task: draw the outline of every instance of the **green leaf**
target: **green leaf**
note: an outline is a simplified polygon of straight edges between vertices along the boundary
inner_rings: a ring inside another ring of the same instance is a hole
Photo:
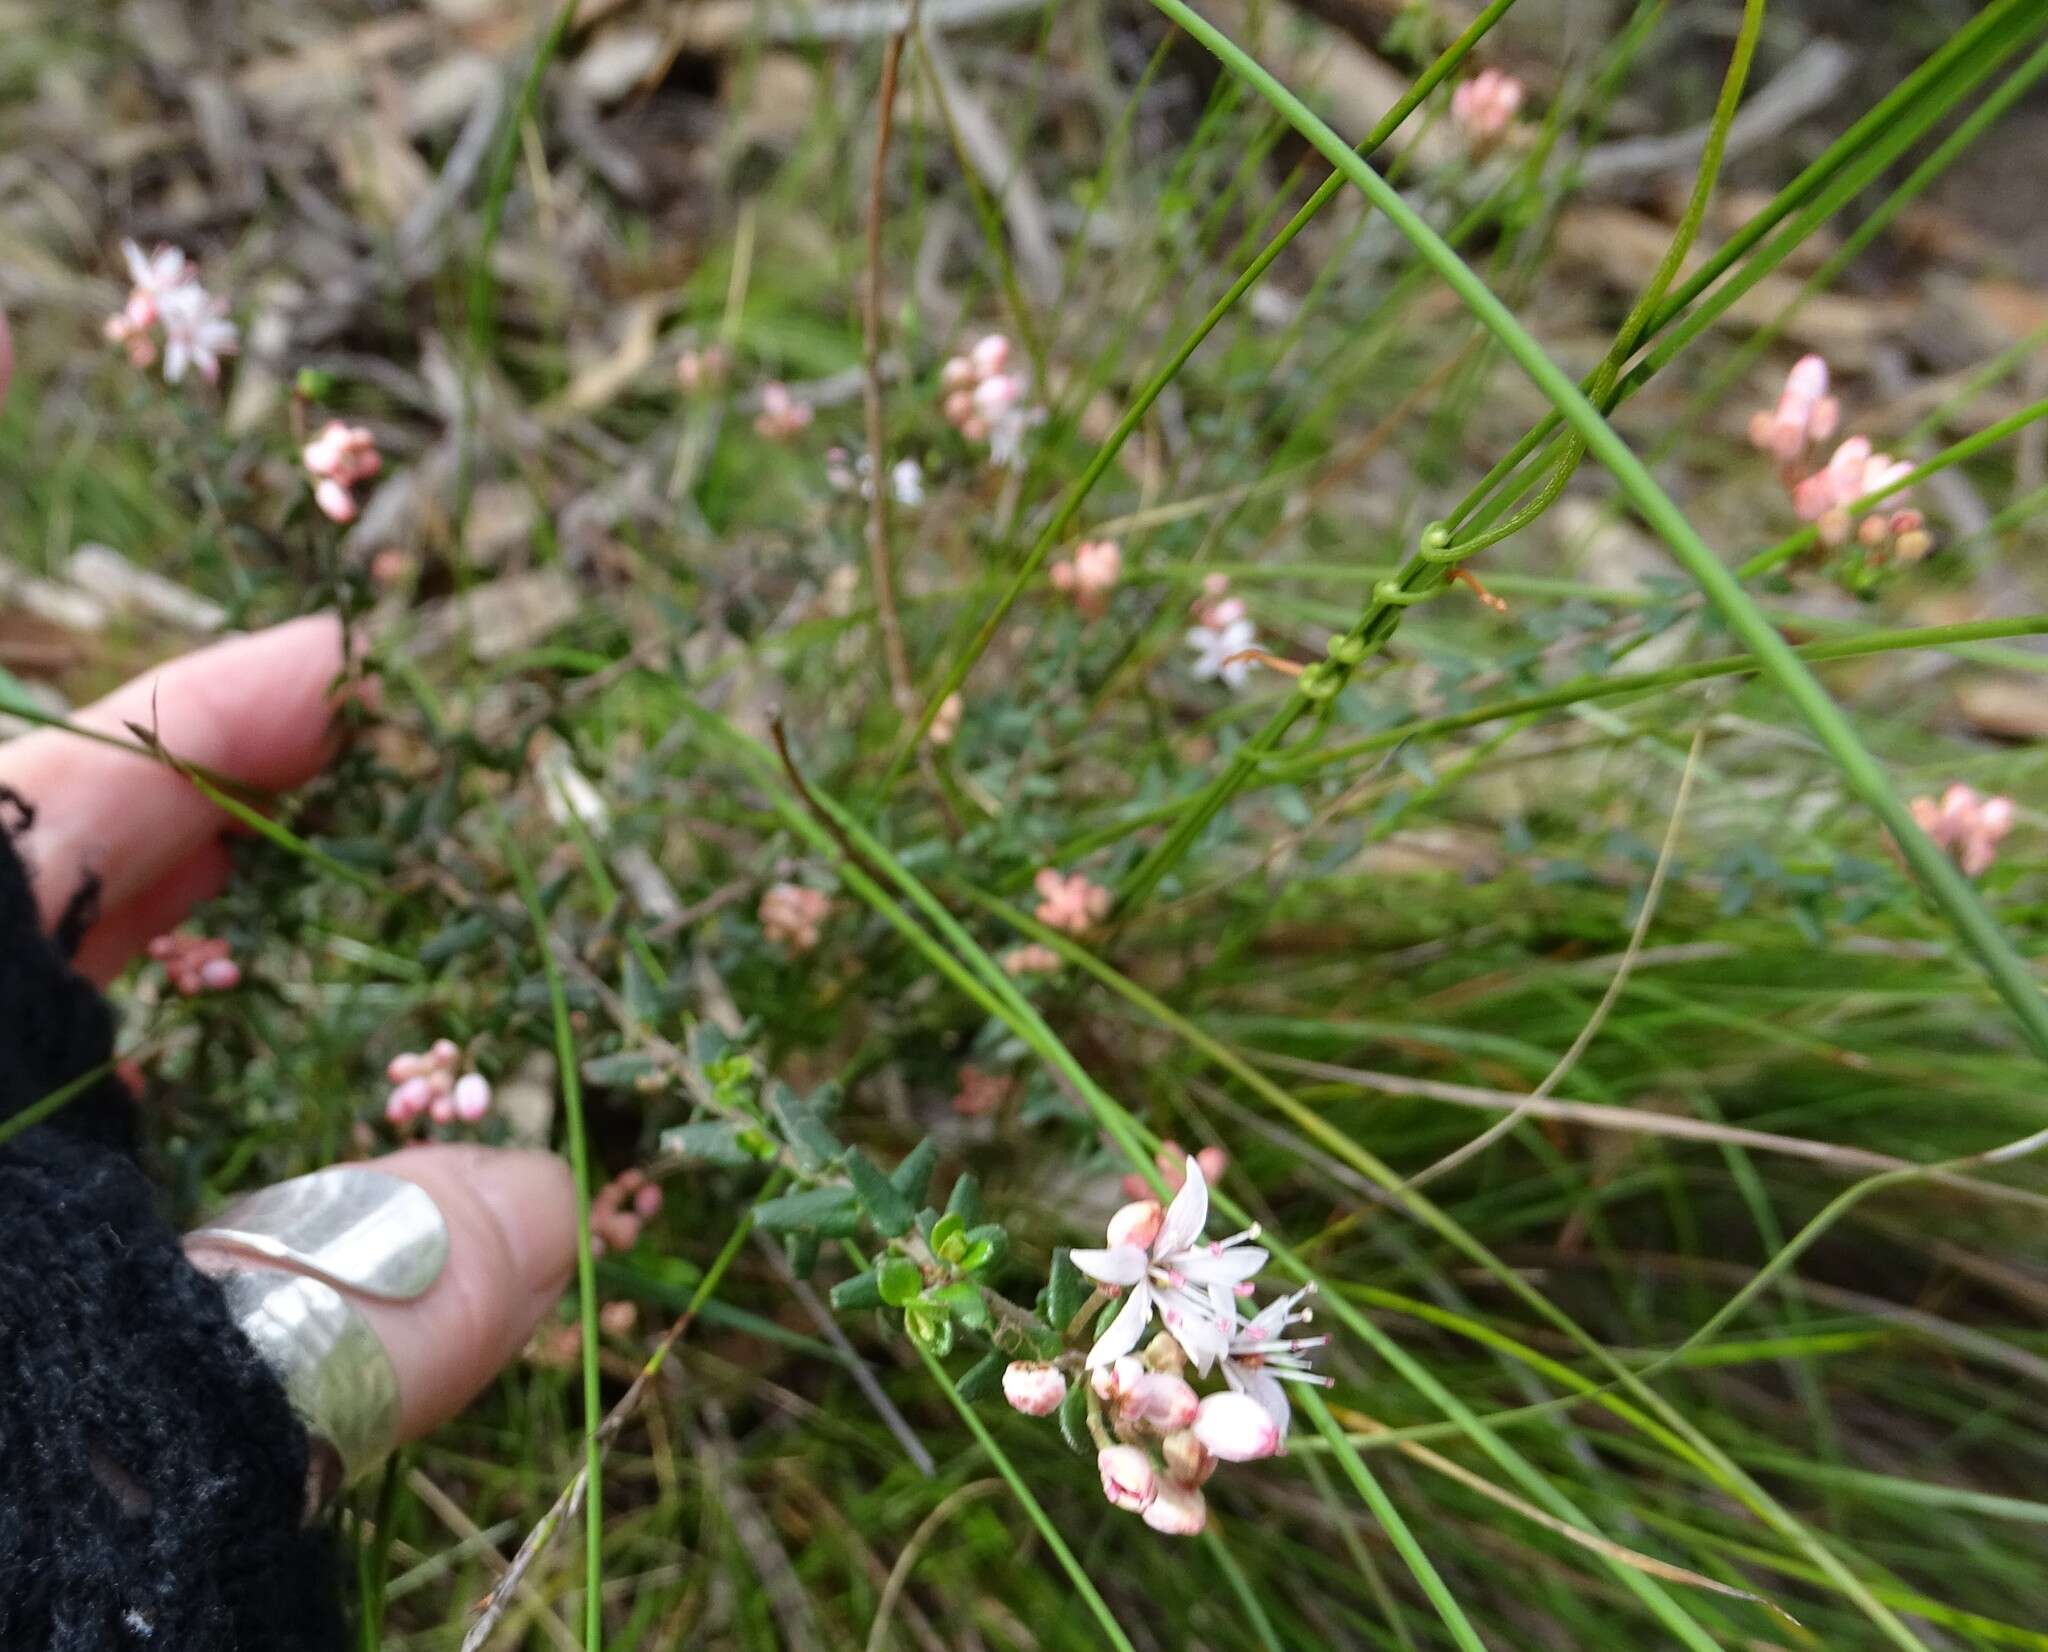
[[[802,1170],[815,1173],[837,1163],[846,1150],[825,1126],[814,1110],[794,1094],[787,1085],[777,1082],[769,1087],[766,1098],[770,1110],[781,1125]]]
[[[1070,1449],[1085,1456],[1093,1456],[1096,1449],[1086,1427],[1086,1403],[1088,1388],[1085,1381],[1072,1383],[1058,1411],[1058,1419],[1061,1432]]]
[[[592,1057],[582,1062],[581,1071],[586,1081],[594,1085],[613,1086],[629,1085],[657,1071],[657,1063],[649,1054],[637,1051],[623,1051],[608,1055]]]
[[[970,1403],[976,1403],[996,1391],[1007,1362],[1000,1352],[990,1352],[974,1365],[957,1381],[956,1388],[959,1396]]]
[[[905,1319],[906,1330],[913,1340],[942,1359],[952,1348],[955,1335],[954,1321],[943,1311],[913,1305],[906,1310]]]
[[[948,1213],[937,1221],[928,1235],[928,1241],[935,1255],[948,1262],[957,1262],[964,1252],[967,1232],[966,1223],[956,1214]]]
[[[989,1223],[970,1229],[966,1236],[967,1247],[959,1265],[970,1273],[999,1264],[1007,1254],[1009,1241],[1006,1230],[999,1224]]]
[[[785,1238],[785,1253],[792,1272],[799,1280],[808,1279],[815,1270],[819,1259],[820,1245],[818,1236],[815,1230],[788,1234]]]
[[[810,1227],[822,1234],[839,1225],[837,1219],[853,1217],[857,1228],[858,1212],[854,1194],[850,1188],[835,1186],[797,1192],[766,1201],[755,1209],[755,1222],[761,1229],[773,1233],[787,1233]]]
[[[879,1271],[874,1268],[832,1286],[829,1296],[832,1307],[842,1313],[883,1306],[884,1301],[880,1287]]]
[[[1054,1250],[1048,1283],[1047,1314],[1054,1330],[1062,1334],[1088,1298],[1091,1288],[1086,1278],[1072,1262],[1069,1247],[1059,1247]]]
[[[905,1307],[917,1299],[923,1288],[924,1281],[921,1269],[910,1259],[898,1256],[891,1256],[884,1259],[875,1270],[879,1299],[891,1307]]]
[[[662,1153],[704,1163],[728,1166],[749,1166],[774,1155],[774,1145],[756,1128],[726,1121],[700,1121],[668,1129],[659,1136],[659,1147]]]
[[[878,1231],[888,1238],[900,1237],[909,1231],[915,1221],[915,1205],[858,1148],[847,1149],[843,1163],[848,1179]]]
[[[943,1309],[963,1322],[977,1329],[985,1329],[989,1322],[988,1309],[979,1287],[968,1281],[963,1280],[940,1286],[924,1294],[923,1302]]]
[[[928,1136],[916,1145],[897,1166],[890,1179],[909,1206],[914,1209],[925,1201],[938,1159],[938,1147]]]
[[[428,967],[444,963],[473,950],[491,938],[497,928],[496,920],[488,915],[479,914],[466,917],[442,929],[419,946],[415,955],[419,963]]]
[[[980,1212],[980,1183],[972,1173],[963,1173],[954,1184],[947,1202],[946,1214],[957,1216],[972,1227]]]

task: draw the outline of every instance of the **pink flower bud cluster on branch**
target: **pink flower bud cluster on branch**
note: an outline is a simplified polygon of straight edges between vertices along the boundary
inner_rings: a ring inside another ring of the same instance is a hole
[[[1495,145],[1507,134],[1526,97],[1523,84],[1515,77],[1495,68],[1486,68],[1457,87],[1452,96],[1452,117],[1474,151],[1481,153]]]
[[[1112,900],[1111,891],[1078,873],[1064,876],[1049,866],[1035,875],[1034,887],[1040,898],[1034,916],[1047,927],[1078,936],[1082,935],[1108,915]]]
[[[988,446],[991,463],[1014,469],[1022,465],[1024,436],[1045,417],[1043,410],[1028,406],[1030,380],[1024,369],[1012,365],[1013,349],[1008,337],[998,333],[983,336],[966,353],[949,358],[941,368],[940,383],[943,415],[967,441]]]
[[[763,386],[760,393],[760,406],[753,423],[757,434],[770,441],[785,442],[791,440],[813,422],[814,411],[810,404],[796,396],[786,385],[778,381],[770,381]]]
[[[1955,858],[1964,875],[1974,878],[1985,874],[1995,862],[1999,844],[2011,831],[2017,817],[2013,799],[2003,796],[1985,797],[1966,784],[1956,783],[1946,788],[1939,800],[1925,795],[1911,800],[1910,808],[1916,822],[1940,848]]]
[[[122,345],[134,367],[146,370],[162,356],[165,381],[176,384],[192,369],[211,384],[219,379],[220,358],[238,350],[238,329],[226,318],[227,302],[208,293],[182,250],[164,244],[147,254],[132,240],[123,240],[122,250],[132,285],[123,308],[107,319],[103,332],[110,342]]]
[[[1049,569],[1049,577],[1055,589],[1071,597],[1078,612],[1086,618],[1099,618],[1107,609],[1111,593],[1119,581],[1122,570],[1122,557],[1119,543],[1113,540],[1079,542],[1071,557],[1054,560]]]
[[[1246,1318],[1243,1309],[1268,1258],[1255,1227],[1216,1241],[1205,1238],[1209,1199],[1207,1172],[1198,1158],[1184,1157],[1178,1167],[1179,1189],[1169,1207],[1145,1198],[1121,1207],[1109,1220],[1105,1249],[1073,1251],[1073,1265],[1121,1304],[1084,1358],[1071,1351],[1056,1361],[1018,1361],[1007,1368],[1002,1382],[1007,1402],[1026,1415],[1047,1416],[1067,1401],[1070,1365],[1086,1371],[1089,1425],[1098,1446],[1097,1464],[1105,1499],[1167,1535],[1194,1535],[1207,1524],[1203,1487],[1222,1463],[1246,1463],[1279,1454],[1292,1417],[1286,1382],[1326,1384],[1331,1380],[1309,1369],[1306,1355],[1328,1338],[1290,1336],[1289,1328],[1313,1317],[1300,1305],[1307,1290],[1286,1294]],[[1215,1373],[1223,1386],[1204,1395],[1195,1384]],[[1155,1316],[1164,1328],[1139,1351]]]
[[[373,433],[365,427],[348,425],[339,421],[329,421],[314,440],[302,449],[302,464],[314,483],[314,501],[323,514],[338,523],[354,522],[360,508],[353,489],[377,475],[383,466]]]
[[[163,965],[171,986],[182,996],[191,997],[211,992],[231,991],[240,985],[243,973],[232,957],[230,943],[224,939],[174,932],[155,937],[147,944],[147,956]]]
[[[813,950],[819,942],[821,927],[830,914],[832,902],[825,893],[794,883],[784,882],[773,885],[763,894],[757,910],[757,917],[765,937],[793,956]]]
[[[638,1169],[628,1169],[607,1183],[592,1199],[590,1221],[593,1254],[628,1251],[636,1244],[646,1223],[659,1213],[663,1203],[662,1189]]]
[[[1823,444],[1833,436],[1840,422],[1840,403],[1830,392],[1830,373],[1824,358],[1810,353],[1793,363],[1776,406],[1753,413],[1747,430],[1752,445],[1775,459],[1798,519],[1814,524],[1819,543],[1832,550],[1854,541],[1876,562],[1916,563],[1927,555],[1934,543],[1920,511],[1904,504],[1899,492],[1858,518],[1851,509],[1860,499],[1897,487],[1913,466],[1875,448],[1869,436],[1852,435],[1837,445],[1825,463],[1809,472]]]
[[[401,1052],[388,1062],[385,1075],[392,1085],[384,1110],[387,1121],[402,1130],[423,1117],[442,1125],[480,1123],[488,1114],[494,1097],[491,1085],[481,1073],[463,1070],[463,1052],[454,1041],[443,1037],[422,1052]]]

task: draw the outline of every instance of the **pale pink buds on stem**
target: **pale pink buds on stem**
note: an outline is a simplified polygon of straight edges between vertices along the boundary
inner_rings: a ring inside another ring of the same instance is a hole
[[[1814,353],[1800,358],[1790,370],[1775,409],[1760,410],[1749,420],[1748,435],[1753,446],[1777,459],[1790,476],[1836,431],[1839,420],[1839,402],[1829,394],[1829,370],[1824,359]]]
[[[1112,899],[1111,892],[1078,873],[1065,876],[1050,867],[1039,870],[1034,880],[1034,887],[1041,898],[1034,914],[1047,927],[1078,936],[1084,934],[1108,915]]]
[[[1083,541],[1076,546],[1071,559],[1056,560],[1048,571],[1054,588],[1071,596],[1078,611],[1086,618],[1099,617],[1107,608],[1110,594],[1120,579],[1122,568],[1120,545],[1115,540]]]
[[[785,881],[772,886],[762,896],[757,913],[764,935],[793,956],[813,950],[819,942],[821,926],[830,914],[832,902],[823,892]]]
[[[163,965],[170,984],[181,996],[192,997],[206,993],[230,991],[241,984],[242,972],[232,958],[230,943],[224,939],[174,932],[151,939],[146,949],[149,956]]]
[[[1264,1407],[1248,1396],[1234,1392],[1219,1392],[1203,1397],[1192,1425],[1193,1434],[1203,1447],[1220,1460],[1232,1462],[1252,1461],[1275,1455],[1283,1444],[1280,1429]]]
[[[1105,1498],[1116,1507],[1141,1513],[1149,1507],[1158,1495],[1158,1476],[1148,1455],[1133,1445],[1116,1445],[1101,1449],[1098,1454],[1098,1468]]]
[[[2003,796],[1985,797],[1964,783],[1949,785],[1939,800],[1925,796],[1913,799],[1910,806],[1915,819],[1936,845],[1955,858],[1966,877],[1980,877],[1996,862],[1998,847],[2014,826],[2016,815],[2013,799]]]
[[[1452,98],[1452,116],[1474,150],[1484,152],[1502,139],[1519,111],[1525,96],[1523,84],[1515,77],[1495,68],[1487,68],[1457,87]]]
[[[303,466],[315,484],[315,502],[321,512],[340,524],[354,521],[359,509],[353,489],[379,473],[382,464],[373,433],[367,428],[330,420],[301,453]]]
[[[760,407],[754,421],[755,432],[770,441],[789,441],[812,423],[814,412],[810,404],[795,396],[788,386],[778,381],[770,381],[763,386],[760,393]]]
[[[481,1073],[460,1071],[464,1057],[459,1046],[444,1037],[423,1052],[402,1052],[387,1063],[386,1076],[392,1085],[384,1110],[387,1121],[402,1130],[424,1116],[436,1124],[479,1124],[488,1114],[494,1097],[491,1085]]]
[[[662,1190],[638,1169],[629,1169],[607,1183],[592,1199],[590,1219],[593,1253],[630,1250],[637,1242],[645,1223],[659,1213],[663,1203]]]
[[[1013,468],[1021,464],[1023,437],[1045,417],[1043,410],[1028,406],[1029,380],[1023,370],[1011,367],[1012,347],[1005,335],[989,334],[977,341],[966,353],[947,359],[940,373],[943,415],[967,441],[987,444],[992,463]]]

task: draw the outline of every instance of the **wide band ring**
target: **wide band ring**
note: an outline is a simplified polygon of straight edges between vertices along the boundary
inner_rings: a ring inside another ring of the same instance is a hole
[[[218,1279],[236,1323],[277,1375],[309,1434],[308,1514],[318,1513],[340,1489],[380,1465],[397,1443],[400,1406],[396,1372],[379,1337],[350,1296],[403,1302],[430,1289],[445,1264],[449,1244],[447,1224],[434,1200],[419,1185],[368,1166],[345,1164],[276,1185],[241,1199],[186,1237],[196,1265]]]

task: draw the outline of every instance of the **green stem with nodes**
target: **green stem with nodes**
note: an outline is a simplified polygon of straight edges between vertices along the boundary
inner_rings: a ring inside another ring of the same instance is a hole
[[[1047,556],[1066,534],[1092,490],[1159,397],[1205,339],[1343,185],[1341,170],[1326,179],[1217,301],[1141,389],[1053,513],[1012,580],[986,616],[893,755],[878,790],[886,793],[908,762],[946,698],[959,689],[1000,628],[1011,607],[1036,578]],[[1493,0],[1361,141],[1360,152],[1368,153],[1382,145],[1439,83],[1449,75],[1516,0]]]
[[[1616,479],[1622,491],[1810,726],[1848,783],[1885,825],[1928,894],[1981,964],[2039,1054],[2048,1059],[2048,1006],[2032,974],[1968,881],[1916,822],[1838,707],[1653,477],[1571,380],[1431,227],[1321,120],[1266,70],[1180,0],[1151,0],[1229,68],[1247,80],[1382,211],[1503,346]],[[1251,743],[1262,757],[1308,705],[1334,697],[1349,673],[1390,628],[1401,607],[1438,583],[1448,559],[1447,532],[1432,528],[1398,581],[1376,587],[1374,605],[1350,634],[1333,640],[1330,659],[1309,668],[1280,714]],[[1154,885],[1249,774],[1251,765],[1236,761],[1190,809],[1189,818],[1140,868]]]

